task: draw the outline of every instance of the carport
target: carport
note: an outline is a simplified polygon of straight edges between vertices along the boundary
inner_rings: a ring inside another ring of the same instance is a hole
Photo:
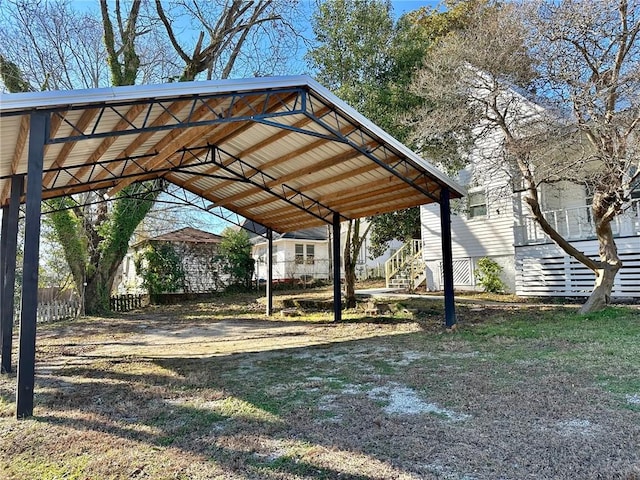
[[[433,202],[440,203],[442,227],[443,271],[445,290],[445,323],[449,327],[455,324],[449,201],[465,194],[461,187],[310,78],[299,76],[120,87],[98,89],[1,95],[0,100],[0,203],[2,210],[0,261],[0,315],[2,331],[2,371],[10,373],[19,206],[25,203],[25,236],[17,382],[17,417],[32,416],[33,403],[41,200],[105,188],[108,198],[132,183],[161,177],[209,202],[207,209],[226,209],[265,227],[270,241],[272,232],[289,232],[320,225],[332,225],[334,313],[337,321],[341,314],[340,263],[340,223],[346,221]],[[268,289],[267,313],[272,313],[271,293]]]

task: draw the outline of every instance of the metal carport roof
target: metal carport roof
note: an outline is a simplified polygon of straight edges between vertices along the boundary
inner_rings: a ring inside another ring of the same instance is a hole
[[[0,99],[0,205],[8,204],[11,176],[26,173],[31,113],[50,112],[49,136],[45,141],[42,199],[103,188],[111,195],[134,181],[161,177],[210,201],[212,207],[221,206],[279,232],[285,232],[331,223],[332,213],[338,213],[343,220],[379,214],[440,200],[441,188],[448,187],[451,197],[461,197],[463,189],[442,173],[343,102],[307,76],[262,78],[3,95]]]
[[[41,200],[99,189],[108,198],[134,182],[160,177],[210,201],[210,209],[225,208],[267,228],[268,243],[272,244],[272,231],[287,232],[328,224],[333,226],[332,246],[335,317],[340,317],[340,220],[358,218],[437,201],[441,205],[446,324],[451,327],[455,322],[449,200],[464,195],[461,187],[308,77],[298,76],[51,92],[0,95],[0,206],[2,210],[0,253],[0,320],[2,343],[2,371],[10,371],[19,204],[26,203],[22,293],[21,298],[17,403],[17,417],[27,417],[33,413],[40,221]],[[267,311],[271,310],[271,293],[267,293]]]

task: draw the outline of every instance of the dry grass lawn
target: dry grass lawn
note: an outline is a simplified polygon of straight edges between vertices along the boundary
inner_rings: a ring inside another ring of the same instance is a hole
[[[460,329],[450,334],[441,329],[441,303],[433,299],[388,300],[394,308],[386,317],[366,318],[361,311],[348,312],[341,324],[332,323],[329,313],[309,313],[293,318],[266,318],[256,298],[247,294],[210,303],[151,308],[110,318],[88,318],[39,326],[34,418],[15,421],[15,374],[0,377],[0,479],[419,479],[640,479],[640,310],[614,307],[598,315],[578,317],[570,307],[459,304]]]

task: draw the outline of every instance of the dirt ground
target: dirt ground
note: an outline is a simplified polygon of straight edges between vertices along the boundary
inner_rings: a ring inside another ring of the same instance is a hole
[[[549,317],[533,331],[488,330],[484,325],[502,325],[519,307],[460,305],[461,331],[447,334],[441,327],[437,307],[425,307],[419,317],[362,318],[357,315],[337,325],[326,315],[285,319],[263,317],[259,303],[200,304],[150,309],[113,318],[93,318],[41,326],[38,337],[35,418],[24,421],[14,421],[15,375],[0,378],[0,477],[10,479],[141,479],[294,479],[305,478],[346,479],[640,479],[640,382],[636,368],[640,344],[640,319],[634,310],[620,310],[620,335],[609,339],[559,327],[557,322],[572,311],[559,308],[550,312],[523,306],[529,318]]]

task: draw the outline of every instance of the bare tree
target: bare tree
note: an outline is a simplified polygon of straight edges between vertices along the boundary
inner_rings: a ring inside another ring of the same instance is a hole
[[[72,2],[68,0],[57,2],[42,0],[35,1],[5,0],[0,11],[0,52],[7,59],[18,65],[24,78],[30,85],[30,90],[64,90],[78,88],[91,88],[107,86],[109,81],[106,65],[106,53],[102,41],[103,31],[99,20],[89,13],[76,10]]]
[[[477,142],[490,135],[497,139],[494,169],[502,169],[512,177],[514,186],[523,183],[526,202],[533,216],[547,235],[562,249],[594,272],[596,278],[594,290],[581,312],[599,310],[609,302],[615,277],[622,264],[617,252],[611,223],[625,208],[631,191],[638,183],[639,170],[638,139],[640,87],[640,4],[637,0],[539,1],[487,6],[477,10],[474,21],[468,28],[448,36],[430,52],[414,84],[415,90],[428,99],[427,107],[421,110],[415,120],[419,132],[427,138],[437,138],[453,130],[459,139],[470,139]],[[594,260],[577,249],[544,218],[540,200],[541,187],[564,182],[583,185],[592,196],[592,211],[601,259]]]
[[[296,42],[291,40],[297,35],[296,29],[291,22],[290,17],[297,9],[297,0],[263,0],[248,2],[240,0],[213,0],[206,2],[200,2],[196,0],[173,0],[166,8],[161,0],[154,0],[158,15],[164,26],[171,44],[182,61],[184,65],[178,81],[187,81],[196,79],[200,73],[206,72],[206,78],[229,78],[234,72],[241,71],[243,76],[253,75],[260,76],[273,74],[276,68],[295,52]],[[188,38],[182,26],[186,21],[190,22],[192,28],[198,33],[196,38]]]
[[[74,3],[68,0],[6,0],[0,18],[0,74],[5,88],[14,91],[85,88],[112,85],[130,85],[144,81],[165,81],[179,77],[183,80],[194,79],[201,72],[208,71],[210,76],[226,77],[237,68],[241,59],[259,64],[266,56],[259,57],[250,52],[263,52],[279,34],[291,35],[292,30],[287,27],[284,13],[291,2],[177,2],[165,4],[183,17],[167,17],[164,4],[137,0],[100,0],[99,10],[76,10]],[[103,192],[88,193],[71,198],[51,199],[49,207],[60,211],[52,215],[52,222],[78,289],[86,285],[86,313],[96,313],[108,309],[110,293],[118,266],[126,252],[131,235],[151,208],[162,186],[162,180],[151,184],[133,184],[125,186],[112,204],[96,203]],[[187,33],[174,31],[179,22],[192,23],[197,31],[206,31],[211,35],[209,47],[204,46],[202,33],[189,57],[178,42],[189,42]],[[264,65],[271,65],[274,56],[270,56]],[[282,45],[294,45],[286,39]]]

